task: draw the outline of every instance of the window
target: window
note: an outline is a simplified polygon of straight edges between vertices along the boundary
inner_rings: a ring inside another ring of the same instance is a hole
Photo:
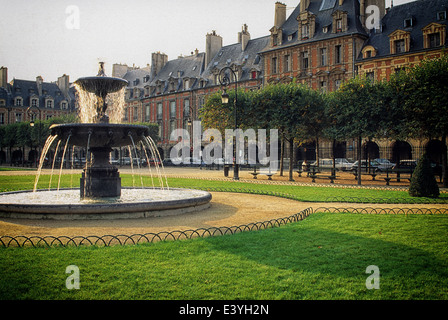
[[[149,122],[150,120],[150,106],[149,104],[145,106],[145,122]]]
[[[322,92],[326,92],[327,90],[327,82],[325,81],[321,81],[320,84],[320,88]]]
[[[375,76],[374,71],[370,72],[367,72],[366,74],[366,78],[373,82],[375,80]]]
[[[23,99],[21,97],[17,97],[15,100],[15,101],[14,105],[17,106],[23,106]]]
[[[186,90],[190,89],[190,83],[189,79],[185,79],[184,82],[184,90]]]
[[[22,113],[16,113],[15,116],[15,121],[18,122],[22,122]]]
[[[48,120],[52,118],[54,116],[52,115],[47,115],[46,118],[46,120]]]
[[[336,22],[336,33],[342,32],[342,28],[343,24],[342,21],[343,23],[342,19],[337,19]]]
[[[64,109],[62,110],[67,109],[68,109],[68,103],[66,101],[62,101],[64,102],[61,102],[61,109]]]
[[[162,103],[158,103],[157,106],[157,118],[158,120],[162,120],[163,118],[163,105]]]
[[[38,105],[38,99],[34,98],[32,99],[31,100],[31,106],[33,107],[37,107]]]
[[[405,40],[403,39],[399,40],[394,41],[395,48],[395,52],[396,54],[405,52]]]
[[[0,125],[4,125],[5,123],[5,114],[4,113],[0,113]]]
[[[307,24],[303,24],[302,27],[302,39],[304,40],[309,38],[309,25]]]
[[[0,100],[0,107],[4,107],[6,105],[5,100]]]
[[[257,71],[252,71],[251,74],[251,79],[256,79],[257,77]]]
[[[171,101],[170,104],[170,117],[171,119],[175,119],[176,117],[176,101]]]
[[[433,33],[428,35],[429,39],[429,47],[432,48],[440,46],[440,33]]]
[[[372,52],[373,51],[369,50],[365,52],[365,58],[370,58],[372,56]]]
[[[46,107],[49,108],[53,108],[53,104],[54,106],[53,101],[54,100],[46,100]]]
[[[133,114],[133,120],[136,121],[138,120],[138,107],[134,107]]]
[[[284,64],[283,69],[284,67],[284,72],[288,72],[291,71],[291,62],[290,55],[285,55],[284,58]]]
[[[342,62],[341,45],[336,45],[335,48],[335,64],[340,64]]]
[[[407,18],[409,19],[405,19],[404,22],[404,28],[409,28],[413,26],[413,22],[412,18]]]
[[[302,53],[302,69],[308,69],[309,67],[309,55],[307,51],[306,51]]]
[[[272,59],[271,72],[272,74],[276,74],[278,72],[277,57],[275,57],[273,58]]]
[[[439,21],[442,20],[446,20],[446,11],[442,11],[437,13],[437,18]]]
[[[341,88],[342,81],[343,80],[337,79],[335,81],[335,90],[339,90],[340,86]]]
[[[184,117],[190,117],[190,101],[189,99],[185,99],[184,102]]]
[[[171,135],[171,134],[176,128],[176,121],[172,120],[171,122],[170,120],[170,130],[169,134]]]
[[[320,60],[321,66],[326,66],[327,64],[327,49],[325,48],[321,48],[320,51]]]

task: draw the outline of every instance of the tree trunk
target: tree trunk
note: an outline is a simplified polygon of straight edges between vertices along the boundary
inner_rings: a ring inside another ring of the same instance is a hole
[[[294,140],[292,137],[289,141],[290,153],[289,170],[289,181],[294,181],[293,177],[293,173],[294,155]]]
[[[284,164],[284,145],[285,139],[283,134],[282,133],[281,143],[281,147],[280,164],[280,176],[283,176]]]
[[[320,167],[319,150],[319,139],[320,138],[316,137],[316,147],[315,151],[316,155],[316,161],[318,169]]]
[[[447,136],[445,133],[442,138],[443,146],[444,146],[442,152],[442,176],[443,186],[444,188],[448,188],[448,164],[447,147],[446,140]]]
[[[361,174],[362,162],[362,136],[358,137],[358,146],[357,150],[358,164],[357,173],[358,171],[357,180],[357,184],[360,185],[362,184]]]

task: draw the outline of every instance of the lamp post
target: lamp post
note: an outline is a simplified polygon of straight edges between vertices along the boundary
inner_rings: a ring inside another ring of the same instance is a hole
[[[37,168],[39,158],[41,153],[40,146],[41,148],[41,111],[39,107],[35,106],[31,106],[27,108],[26,112],[29,118],[31,118],[31,115],[36,113],[34,112],[32,112],[31,109],[35,108],[39,117],[38,133],[37,146],[37,153],[35,161],[36,161],[36,166]],[[34,118],[30,120],[30,126],[33,127],[35,126]]]
[[[235,122],[234,125],[235,133],[234,154],[234,158],[233,162],[234,166],[234,175],[233,180],[239,180],[239,165],[237,159],[238,155],[237,154],[237,150],[236,146],[238,139],[238,113],[237,108],[238,92],[237,94],[238,89],[238,85],[237,76],[234,70],[230,67],[226,66],[220,70],[219,77],[219,81],[221,85],[224,89],[222,95],[222,104],[229,104],[229,96],[226,91],[225,87],[229,86],[231,84],[231,80],[229,76],[229,72],[233,75],[235,87],[234,111],[234,118]]]

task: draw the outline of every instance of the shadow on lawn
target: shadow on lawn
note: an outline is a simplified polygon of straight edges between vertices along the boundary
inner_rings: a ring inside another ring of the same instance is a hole
[[[318,275],[347,278],[359,277],[365,280],[368,276],[365,269],[372,264],[379,267],[382,279],[394,280],[403,277],[403,281],[420,278],[420,282],[426,279],[438,280],[447,282],[448,276],[448,260],[443,256],[436,256],[433,251],[418,248],[418,243],[426,244],[424,239],[420,239],[415,243],[411,245],[413,235],[406,234],[405,238],[395,239],[391,233],[395,231],[391,228],[389,233],[381,231],[384,225],[387,230],[387,224],[374,225],[369,232],[362,226],[358,232],[347,231],[341,232],[329,229],[319,228],[318,223],[307,224],[303,221],[283,227],[253,232],[243,233],[223,238],[209,238],[205,239],[217,250],[244,257],[257,263],[295,272],[305,272]],[[437,240],[428,235],[428,239]]]

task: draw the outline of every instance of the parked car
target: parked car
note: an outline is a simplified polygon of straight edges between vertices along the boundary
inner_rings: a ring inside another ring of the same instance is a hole
[[[361,170],[364,171],[368,171],[369,167],[372,171],[382,171],[382,169],[380,169],[380,163],[374,160],[371,160],[370,162],[370,166],[368,166],[368,161],[366,160],[362,160],[361,163]],[[354,172],[358,170],[358,161],[353,162],[351,165],[347,170],[351,171],[355,171]]]
[[[344,171],[351,167],[352,163],[347,160],[348,159],[342,158],[336,158],[335,161],[335,168],[339,170],[343,170]],[[332,169],[333,167],[333,159],[319,159],[319,168]],[[310,165],[316,167],[317,167],[317,161],[315,161]]]
[[[401,160],[393,167],[392,168],[393,170],[412,171],[416,168],[418,162],[417,160],[413,160],[407,159],[409,160]]]
[[[390,169],[394,167],[397,164],[393,163],[387,159],[376,158],[378,159],[373,160],[377,162],[380,164],[379,169],[381,169],[381,171],[385,171],[386,169]]]

